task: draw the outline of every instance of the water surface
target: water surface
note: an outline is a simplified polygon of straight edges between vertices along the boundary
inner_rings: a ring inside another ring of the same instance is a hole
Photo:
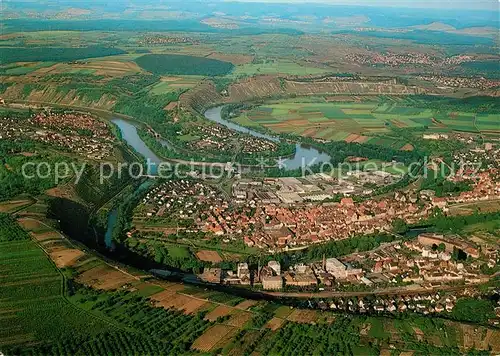
[[[320,163],[329,162],[331,157],[327,154],[305,144],[296,144],[296,150],[294,156],[286,159],[282,162],[284,168],[291,170],[314,165]],[[205,112],[205,116],[207,119],[220,124],[232,130],[275,142],[280,142],[281,138],[271,135],[262,133],[226,120],[222,119],[221,114],[222,106],[209,109]]]

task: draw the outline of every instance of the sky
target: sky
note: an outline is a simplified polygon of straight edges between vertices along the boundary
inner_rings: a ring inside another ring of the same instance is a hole
[[[311,0],[246,0],[238,0],[236,1],[253,2],[288,3],[304,3],[308,2],[321,3],[335,5],[357,5],[362,6],[401,7],[424,8],[455,9],[469,9],[484,10],[499,11],[500,0]]]

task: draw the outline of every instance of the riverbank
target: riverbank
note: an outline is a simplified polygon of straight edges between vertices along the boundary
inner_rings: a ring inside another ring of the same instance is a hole
[[[295,153],[288,157],[284,157],[277,163],[277,167],[287,170],[294,170],[312,166],[313,165],[330,162],[331,157],[326,152],[321,152],[317,149],[311,146],[300,143],[295,143]],[[275,142],[284,142],[281,138],[260,132],[237,124],[222,118],[222,114],[223,106],[218,106],[208,109],[204,114],[205,118],[211,121],[224,126],[232,130],[259,138]]]

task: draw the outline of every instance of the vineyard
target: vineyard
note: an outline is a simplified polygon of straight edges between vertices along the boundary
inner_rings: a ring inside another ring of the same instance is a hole
[[[118,354],[184,354],[211,323],[203,319],[204,314],[186,315],[179,311],[154,307],[139,293],[122,292],[104,293],[83,287],[64,277],[47,256],[29,237],[27,233],[9,216],[3,215],[1,222],[1,236],[15,236],[18,240],[0,242],[0,272],[4,277],[0,289],[0,348],[9,354],[17,354],[27,352],[41,354],[73,354],[81,352],[87,355]],[[67,269],[63,273],[71,277],[74,272]]]
[[[7,345],[15,345],[21,343],[29,343],[44,340],[48,342],[85,330],[85,332],[98,332],[107,326],[97,319],[87,317],[85,313],[69,305],[63,297],[63,277],[40,248],[31,240],[0,242],[0,270],[3,276],[0,288],[0,312],[2,316],[2,323],[0,329],[0,343],[3,351]]]

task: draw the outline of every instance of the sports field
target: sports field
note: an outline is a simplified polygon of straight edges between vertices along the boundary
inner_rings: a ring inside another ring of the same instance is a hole
[[[421,128],[431,132],[461,131],[472,132],[487,131],[500,133],[500,115],[488,114],[478,114],[462,112],[435,112],[431,109],[404,106],[397,103],[382,103],[376,102],[354,103],[345,103],[325,102],[321,103],[305,102],[285,102],[287,103],[263,105],[243,113],[233,121],[245,126],[263,126],[278,133],[288,133],[330,141],[340,141],[376,144],[400,149],[409,150],[414,149],[408,143],[386,136],[391,133],[393,129],[402,128]]]

